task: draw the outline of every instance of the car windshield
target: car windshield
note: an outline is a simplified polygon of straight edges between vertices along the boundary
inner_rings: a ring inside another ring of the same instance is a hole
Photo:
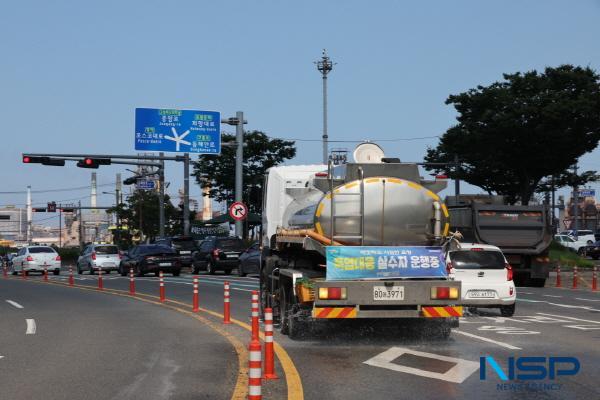
[[[53,249],[49,247],[30,247],[29,249],[29,253],[55,253],[54,249]]]
[[[505,261],[501,252],[495,251],[480,251],[467,250],[463,251],[455,251],[450,253],[450,257],[452,264],[455,269],[501,269],[505,268]]]
[[[95,248],[95,252],[98,254],[110,254],[115,255],[119,253],[119,251],[117,247],[115,246],[99,246]]]
[[[196,249],[196,245],[193,239],[173,239],[172,242],[173,247],[178,250],[194,250]]]
[[[152,254],[175,254],[175,251],[169,247],[164,245],[145,245],[139,247],[139,253],[143,255]]]
[[[226,238],[222,239],[217,239],[216,243],[216,247],[221,249],[228,250],[238,250],[240,251],[244,249],[244,245],[242,240],[238,238]]]

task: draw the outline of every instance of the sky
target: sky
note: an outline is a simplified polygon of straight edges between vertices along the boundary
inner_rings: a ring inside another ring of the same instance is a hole
[[[325,47],[336,65],[329,76],[329,134],[331,140],[378,140],[388,156],[407,161],[421,161],[428,146],[436,146],[438,136],[455,123],[456,111],[443,103],[448,96],[502,79],[502,74],[570,63],[600,69],[600,0],[562,1],[322,1],[153,1],[18,1],[4,2],[0,16],[0,118],[2,122],[0,156],[0,206],[26,203],[23,192],[28,184],[35,191],[88,187],[92,170],[76,168],[72,162],[65,168],[21,164],[21,152],[119,154],[134,154],[134,112],[136,107],[214,110],[227,117],[243,110],[249,130],[261,130],[274,137],[304,139],[297,142],[298,156],[287,164],[319,164],[322,152],[319,140],[322,133],[322,81],[314,64]],[[67,201],[89,203],[89,189],[34,193],[33,204]],[[131,176],[122,166],[102,166],[98,171],[99,192],[114,190],[115,173]],[[174,196],[184,180],[181,163],[167,163],[166,179],[171,182],[168,192]],[[581,158],[580,168],[600,170],[599,149]],[[114,195],[100,195],[98,205],[112,205]],[[352,150],[357,143],[341,142],[331,145]],[[201,199],[199,186],[191,186],[191,198]],[[481,190],[464,184],[463,192],[477,193]],[[39,215],[38,220],[53,216]]]

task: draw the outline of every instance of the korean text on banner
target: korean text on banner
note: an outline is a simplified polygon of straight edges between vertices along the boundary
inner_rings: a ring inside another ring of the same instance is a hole
[[[420,277],[443,277],[447,276],[442,247],[424,247],[420,246],[402,247],[376,247],[354,246],[332,246],[326,248],[327,268],[326,280],[333,280],[374,279]]]

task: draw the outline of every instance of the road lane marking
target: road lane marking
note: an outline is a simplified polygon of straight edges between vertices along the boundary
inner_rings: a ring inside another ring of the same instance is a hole
[[[553,317],[557,317],[565,319],[583,322],[587,322],[596,324],[600,324],[600,321],[597,321],[584,319],[572,317],[563,316],[545,313],[538,313],[536,314],[549,316]]]
[[[483,326],[476,329],[479,331],[492,331],[501,334],[527,335],[536,334],[541,334],[537,331],[529,331],[522,328],[517,327],[497,326],[491,326]]]
[[[34,319],[26,319],[26,323],[27,327],[26,330],[26,334],[35,334],[36,332],[36,324]]]
[[[19,309],[23,309],[24,307],[18,303],[15,302],[11,300],[6,300],[6,302]]]
[[[571,308],[582,309],[591,311],[596,312],[600,312],[600,309],[595,309],[589,306],[570,305],[557,303],[554,303],[543,300],[537,300],[521,299],[519,300],[524,302],[541,303],[545,303],[559,307],[567,308]]]
[[[276,355],[285,374],[287,390],[288,390],[287,400],[303,400],[304,396],[303,387],[300,375],[287,351],[278,343],[274,340],[274,350]],[[106,288],[99,293],[111,294],[138,300],[166,307],[189,315],[201,321],[205,320],[210,323],[212,323],[205,318],[186,310],[162,303],[149,299],[158,299],[158,296],[151,295],[139,292],[134,296],[130,295],[128,291]],[[247,359],[248,355],[245,347],[243,344],[240,351],[244,351],[243,355],[238,353],[238,361],[239,363],[238,378],[231,400],[245,400],[247,395]],[[199,311],[209,314],[221,320],[223,319],[223,314],[203,308],[199,308]],[[252,330],[250,325],[233,318],[230,321],[248,331]],[[74,288],[90,291],[99,292],[97,288],[85,285],[75,285]],[[44,283],[70,287],[65,283],[53,281],[48,282],[31,280],[24,282]],[[173,300],[167,300],[168,303],[177,304],[191,308],[191,304],[181,302]],[[227,338],[236,339],[233,335],[225,331],[228,335]],[[264,340],[264,332],[260,332],[260,338]],[[234,347],[238,352],[238,347],[234,345]],[[219,324],[213,326],[220,328]]]
[[[557,298],[561,298],[564,296],[556,295],[542,295],[545,297]]]
[[[582,330],[584,331],[595,330],[600,330],[600,326],[596,325],[564,325],[564,327]]]
[[[398,347],[393,347],[385,351],[368,360],[363,362],[364,364],[410,374],[420,376],[456,383],[461,383],[479,369],[479,363],[468,360],[444,356],[436,354],[417,351],[406,348]],[[443,373],[435,372],[401,365],[393,362],[395,360],[405,354],[409,354],[414,356],[442,361],[456,364]]]
[[[513,318],[503,317],[483,317],[483,318],[494,321],[498,323],[503,323],[507,321],[512,322],[528,323],[530,322],[518,320]]]
[[[600,299],[593,299],[579,298],[575,298],[575,299],[584,301],[599,302],[600,302]]]
[[[466,332],[456,329],[454,329],[453,332],[456,333],[469,337],[481,340],[487,342],[491,343],[513,350],[523,350],[519,347],[518,347],[511,345],[510,344],[498,341],[485,337]]]

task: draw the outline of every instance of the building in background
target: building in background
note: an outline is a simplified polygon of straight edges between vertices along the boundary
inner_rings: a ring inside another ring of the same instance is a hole
[[[22,242],[26,241],[27,229],[27,210],[24,208],[9,207],[0,208],[0,239],[10,240],[16,242]]]

